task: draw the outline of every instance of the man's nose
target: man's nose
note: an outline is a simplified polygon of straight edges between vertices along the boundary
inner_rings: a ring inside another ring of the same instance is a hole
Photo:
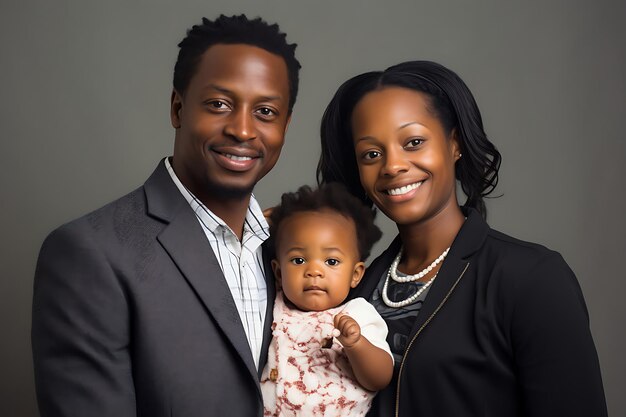
[[[256,136],[255,122],[254,117],[246,108],[233,111],[225,127],[224,132],[227,135],[234,138],[239,141],[247,141],[255,138]]]

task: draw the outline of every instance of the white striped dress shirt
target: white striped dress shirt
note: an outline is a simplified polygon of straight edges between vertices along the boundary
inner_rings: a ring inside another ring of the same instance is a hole
[[[182,184],[176,175],[170,163],[169,158],[165,158],[165,165],[172,179],[185,199],[189,203],[204,231],[207,238],[220,265],[238,311],[248,340],[255,365],[258,370],[263,333],[263,329],[267,300],[266,284],[261,245],[269,236],[269,226],[256,199],[252,195],[244,224],[244,228],[241,242],[225,222],[213,213]],[[215,279],[208,275],[206,279]]]

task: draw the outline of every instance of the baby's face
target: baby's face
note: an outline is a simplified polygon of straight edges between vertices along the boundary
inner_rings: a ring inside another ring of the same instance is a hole
[[[338,306],[345,300],[350,289],[358,284],[364,273],[364,264],[359,259],[356,230],[354,222],[338,213],[330,210],[313,212],[298,212],[281,221],[276,240],[276,259],[272,261],[274,273],[281,283],[284,294],[295,306],[304,311],[319,311]]]

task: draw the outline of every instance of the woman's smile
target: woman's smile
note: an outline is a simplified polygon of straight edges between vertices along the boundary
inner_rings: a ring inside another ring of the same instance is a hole
[[[399,196],[404,195],[418,188],[422,185],[423,181],[419,181],[411,184],[393,188],[390,188],[386,190],[387,194],[394,196]]]

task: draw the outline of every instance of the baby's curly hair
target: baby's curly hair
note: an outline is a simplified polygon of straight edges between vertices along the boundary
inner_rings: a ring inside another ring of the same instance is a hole
[[[327,209],[338,213],[354,222],[357,236],[357,243],[360,260],[364,261],[368,258],[373,245],[383,236],[380,230],[374,223],[374,212],[353,195],[352,196],[342,184],[334,182],[321,185],[315,190],[306,185],[302,186],[295,192],[284,193],[281,198],[281,203],[273,209],[269,218],[270,228],[270,247],[272,256],[275,256],[275,239],[278,235],[279,226],[285,219],[298,212],[315,211],[315,212]]]

